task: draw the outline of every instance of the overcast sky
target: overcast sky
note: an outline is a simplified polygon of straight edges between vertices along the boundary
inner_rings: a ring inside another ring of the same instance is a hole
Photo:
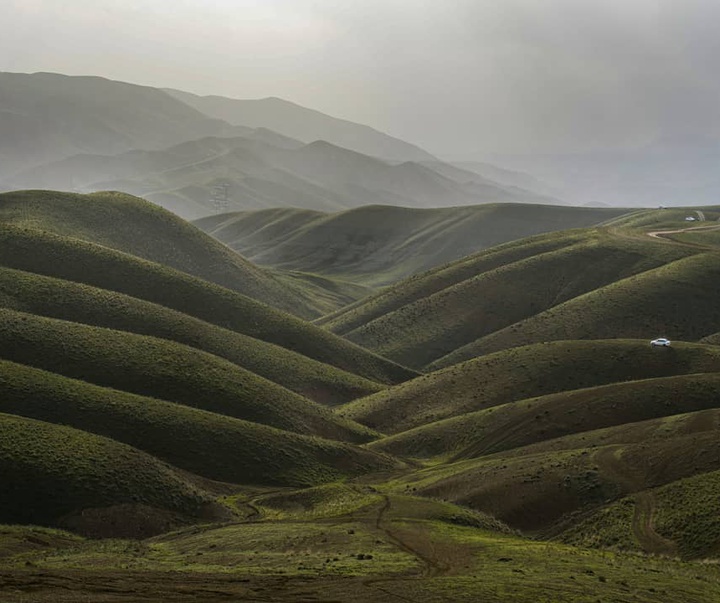
[[[277,96],[341,117],[365,123],[443,154],[468,155],[497,152],[561,152],[635,147],[665,141],[695,141],[720,135],[720,34],[720,1],[710,0],[0,0],[0,70],[22,72],[51,71],[72,74],[92,74],[132,82],[242,98]]]

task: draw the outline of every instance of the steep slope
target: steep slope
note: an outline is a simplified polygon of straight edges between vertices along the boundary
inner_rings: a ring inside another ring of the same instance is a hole
[[[159,400],[97,386],[33,368],[0,360],[0,412],[73,427],[83,431],[103,436],[134,447],[180,468],[210,479],[240,484],[293,485],[312,485],[374,470],[394,467],[390,459],[347,444],[303,436],[258,424]]]
[[[378,391],[384,387],[375,382],[317,361],[282,347],[220,327],[165,307],[121,294],[73,282],[0,267],[0,306],[33,314],[166,339],[187,345],[220,357],[293,391],[323,404],[332,406]]]
[[[366,206],[344,212],[330,214],[291,209],[277,209],[212,216],[196,221],[196,225],[257,264],[291,270],[299,270],[376,285],[384,285],[397,280],[464,257],[483,249],[543,232],[572,228],[591,226],[614,217],[624,211],[540,205],[516,204],[488,205],[434,209],[420,209],[383,206]]]
[[[497,250],[491,250],[459,263],[481,265],[477,275],[454,282],[437,284],[436,280],[444,276],[442,272],[426,274],[411,283],[421,293],[414,302],[402,304],[392,299],[392,292],[387,296],[391,310],[351,330],[341,325],[343,314],[333,317],[327,326],[357,343],[411,367],[421,368],[476,340],[502,330],[513,333],[518,345],[551,339],[583,339],[589,335],[572,336],[572,328],[582,329],[587,321],[581,308],[583,294],[599,291],[621,279],[632,282],[631,275],[645,272],[694,253],[694,249],[667,245],[659,241],[612,237],[600,229],[576,233],[549,235],[545,240],[552,249],[543,253],[529,253],[522,259],[493,266],[492,259]],[[559,318],[568,332],[552,337],[538,337],[537,330],[529,330],[526,323],[538,314],[565,303],[578,303],[579,312],[570,323],[569,317]],[[594,338],[654,336],[657,331],[648,331],[649,324],[636,327],[628,332],[623,330],[624,324],[608,333],[585,330]],[[370,299],[366,303],[351,309],[353,324],[358,324],[357,315],[367,306],[371,313],[378,300]],[[445,365],[472,357],[468,356],[449,359]],[[629,320],[635,320],[635,313],[624,307]],[[402,283],[396,287],[402,297],[404,287]],[[530,245],[537,246],[538,240],[529,240]],[[522,249],[524,242],[510,248]],[[483,270],[489,259],[491,268]],[[506,345],[485,352],[512,346]]]
[[[594,340],[590,341],[560,341],[515,348],[480,357],[431,373],[382,392],[346,404],[338,411],[345,416],[386,434],[395,434],[446,419],[524,399],[559,392],[634,380],[695,373],[720,372],[720,348],[708,345],[680,343],[670,348],[652,349],[645,340]]]
[[[233,99],[217,96],[200,96],[186,92],[167,89],[170,95],[208,116],[234,124],[253,128],[264,127],[289,137],[309,143],[318,140],[324,140],[345,148],[369,155],[395,160],[434,161],[434,157],[418,147],[363,125],[332,117],[317,111],[277,98],[250,100]]]
[[[352,422],[335,417],[329,410],[218,357],[171,341],[100,328],[3,309],[0,313],[0,355],[7,360],[47,370],[100,385],[182,404],[299,433],[355,442],[366,441],[373,437],[369,431]]]
[[[205,136],[233,133],[234,129],[220,120],[212,119],[161,90],[94,77],[79,77],[48,73],[23,74],[19,73],[0,73],[0,178],[28,167],[81,153],[111,154],[139,148],[162,148],[186,140],[191,140]]]

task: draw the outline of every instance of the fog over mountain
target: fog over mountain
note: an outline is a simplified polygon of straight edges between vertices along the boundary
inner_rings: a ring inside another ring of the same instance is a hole
[[[714,73],[720,49],[713,27],[720,16],[720,5],[710,0],[595,0],[499,1],[455,0],[449,4],[400,0],[337,3],[326,0],[211,1],[189,0],[169,7],[164,2],[70,0],[61,4],[48,0],[9,0],[2,5],[0,71],[100,75],[114,79],[238,99],[276,97],[380,130],[452,161],[485,161],[533,173],[579,203],[602,202],[635,204],[707,202],[715,198],[720,183],[707,171],[718,156],[720,90]]]

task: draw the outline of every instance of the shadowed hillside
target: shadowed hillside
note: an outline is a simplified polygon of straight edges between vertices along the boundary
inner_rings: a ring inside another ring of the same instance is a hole
[[[374,449],[406,457],[428,457],[441,456],[458,460],[488,455],[574,434],[661,417],[716,408],[720,399],[720,374],[708,373],[632,381],[576,390],[569,390],[501,405],[435,422],[384,439],[372,445]]]
[[[77,516],[85,509],[116,507],[117,519],[135,523],[143,514],[143,507],[156,510],[153,523],[165,525],[165,529],[186,522],[199,513],[201,505],[210,501],[210,496],[195,486],[177,471],[151,456],[126,445],[72,428],[0,413],[0,470],[3,476],[4,487],[0,502],[0,513],[4,522],[46,525],[53,524],[76,525]],[[125,533],[130,533],[133,528],[126,528]]]

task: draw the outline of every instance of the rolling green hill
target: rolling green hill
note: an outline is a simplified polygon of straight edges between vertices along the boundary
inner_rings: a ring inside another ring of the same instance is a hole
[[[694,476],[718,470],[720,466],[720,449],[717,436],[717,412],[713,426],[707,431],[696,431],[690,434],[675,434],[671,428],[657,429],[658,437],[649,441],[602,445],[595,444],[595,434],[606,436],[606,430],[584,433],[584,439],[573,435],[573,442],[585,447],[568,446],[544,452],[536,446],[516,450],[511,454],[497,454],[455,463],[438,465],[406,475],[393,483],[392,490],[399,492],[411,492],[419,495],[443,499],[487,513],[518,529],[542,536],[552,536],[580,522],[584,517],[625,496]]]
[[[708,345],[680,343],[670,348],[652,348],[646,341],[626,340],[595,340],[591,341],[558,341],[515,348],[479,357],[420,377],[390,389],[346,404],[338,411],[343,415],[387,434],[399,433],[446,419],[520,400],[565,391],[649,378],[698,373],[720,372],[720,348]]]
[[[567,391],[513,402],[427,424],[375,442],[371,448],[406,457],[430,457],[441,456],[458,460],[496,453],[574,434],[661,417],[716,408],[720,402],[720,373],[707,373],[649,379]]]
[[[135,197],[119,193],[98,193],[87,195],[49,191],[20,191],[0,194],[0,223],[21,228],[30,228],[94,243],[170,267],[244,294],[270,305],[308,317],[314,314],[311,306],[303,306],[301,298],[270,273],[252,264],[168,211]]]
[[[720,471],[714,471],[679,480],[664,486],[642,492],[644,498],[651,501],[652,505],[644,515],[638,503],[637,497],[626,497],[602,509],[560,535],[563,541],[578,545],[642,551],[647,543],[647,528],[651,527],[655,543],[684,558],[717,557],[720,537],[720,510],[717,505],[720,498]]]
[[[413,376],[412,372],[388,361],[306,322],[230,290],[158,264],[96,244],[32,229],[0,225],[0,265],[29,272],[88,285],[124,294],[172,309],[227,329],[284,347],[314,359],[380,382],[390,383],[404,380]]]
[[[220,327],[165,307],[118,293],[73,282],[0,267],[0,306],[33,314],[166,339],[187,345],[220,357],[313,400],[332,406],[378,391],[384,387],[377,383],[279,346]]]
[[[608,310],[612,307],[605,292],[639,280],[643,276],[631,277],[693,254],[694,250],[649,239],[615,237],[601,230],[546,235],[551,250],[530,255],[515,261],[492,265],[495,249],[473,256],[470,262],[480,264],[479,274],[437,285],[436,279],[443,279],[443,271],[432,271],[411,281],[413,289],[421,291],[415,300],[408,303],[394,301],[392,292],[349,309],[351,325],[358,324],[358,314],[373,313],[379,300],[385,301],[389,311],[348,331],[343,313],[334,316],[326,326],[353,341],[408,366],[419,368],[431,364],[480,338],[497,336],[496,332],[507,333],[506,344],[482,348],[482,353],[550,339],[569,339],[597,338],[658,336],[658,330],[672,326],[660,317],[648,325],[654,306],[629,299],[623,309],[628,320],[634,320],[633,328],[628,331],[628,322],[619,322],[612,328],[608,315],[596,321],[597,331],[587,325],[586,302],[596,296]],[[543,311],[556,318],[558,333],[548,337],[551,327],[541,334],[532,321],[541,321]],[[432,366],[444,366],[481,354],[473,349],[467,354],[458,353]],[[691,337],[693,327],[687,326],[685,333],[669,330],[666,335]],[[657,291],[658,303],[671,304],[673,298]],[[578,307],[578,315],[570,316],[559,308]],[[640,307],[648,309],[640,322],[633,310]],[[696,260],[689,257],[682,266],[691,266]],[[694,314],[677,320],[692,322]],[[523,242],[510,246],[522,251]],[[532,239],[527,242],[535,248],[539,241]],[[400,283],[395,290],[402,292],[404,283]]]
[[[0,412],[73,427],[82,431],[103,436],[134,447],[177,467],[203,477],[231,483],[257,485],[312,485],[374,470],[391,468],[395,465],[390,459],[347,444],[307,437],[214,413],[90,384],[12,362],[0,361]]]
[[[478,206],[426,209],[372,205],[332,214],[293,209],[275,209],[210,216],[194,222],[201,228],[257,264],[288,270],[299,270],[376,286],[385,285],[403,278],[464,257],[483,249],[539,233],[563,229],[592,226],[626,212],[621,209],[598,209],[526,204],[487,204]]]
[[[507,327],[485,336],[438,361],[435,366],[449,365],[466,358],[535,341],[624,337],[647,337],[663,336],[686,341],[697,341],[717,331],[720,324],[720,310],[715,302],[720,284],[720,253],[709,252],[678,260],[634,276],[617,281],[539,313],[518,324]]]
[[[352,422],[338,418],[327,409],[214,355],[166,340],[37,316],[2,308],[0,312],[0,355],[7,360],[47,370],[100,385],[175,402],[300,433],[356,442],[370,440],[373,436],[370,431]]]

